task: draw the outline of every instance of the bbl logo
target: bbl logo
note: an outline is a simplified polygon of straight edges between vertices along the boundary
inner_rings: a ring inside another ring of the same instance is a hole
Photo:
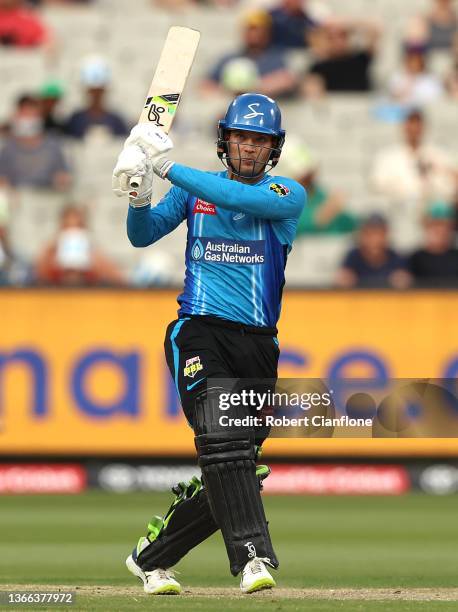
[[[273,191],[280,197],[284,197],[290,194],[290,189],[286,186],[282,184],[277,183],[274,183],[270,184],[269,189]]]
[[[197,356],[186,360],[184,370],[184,376],[194,378],[195,374],[203,369],[203,365],[202,365],[200,360],[200,356]]]

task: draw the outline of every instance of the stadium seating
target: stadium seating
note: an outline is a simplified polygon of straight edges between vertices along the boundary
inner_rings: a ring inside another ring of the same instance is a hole
[[[232,9],[217,8],[206,5],[174,13],[153,6],[149,0],[136,0],[135,12],[125,11],[124,3],[114,0],[99,0],[88,6],[67,8],[50,4],[43,9],[43,18],[56,34],[56,52],[0,50],[0,79],[6,84],[5,95],[0,98],[0,120],[7,121],[15,96],[38,88],[47,77],[58,77],[67,85],[61,111],[66,114],[81,104],[83,92],[79,83],[79,65],[83,56],[96,53],[107,57],[112,66],[110,105],[133,123],[138,116],[157,56],[168,27],[176,22],[202,30],[202,42],[174,132],[177,161],[214,170],[220,167],[215,155],[215,123],[227,104],[227,98],[206,99],[198,91],[199,79],[206,73],[217,58],[238,46],[239,11]],[[345,193],[351,210],[362,214],[373,198],[367,178],[374,151],[398,139],[398,125],[377,122],[373,113],[376,97],[363,95],[338,95],[320,104],[300,100],[283,103],[285,124],[289,133],[300,136],[320,159],[321,175],[326,184]],[[120,148],[120,141],[102,139],[67,145],[76,175],[72,199],[90,204],[97,240],[126,267],[136,260],[124,236],[123,203],[112,199],[110,191],[110,177],[113,165]],[[372,0],[371,16],[378,17],[384,25],[384,34],[374,73],[378,82],[383,83],[399,62],[400,34],[408,18],[429,4],[425,1]],[[330,283],[343,245],[328,238],[302,241],[291,260],[289,273],[294,282]],[[445,145],[455,145],[456,103],[444,100],[430,110],[431,137]],[[32,229],[22,225],[23,207],[14,211],[12,224],[14,244],[23,257],[30,258],[36,252],[25,238]],[[339,14],[359,16],[367,12],[367,0],[329,0],[327,4]],[[21,194],[19,200],[29,200],[27,205],[42,222],[41,236],[47,236],[50,219],[42,214],[42,195]],[[175,252],[182,252],[182,235],[169,237],[169,244],[176,243]],[[156,180],[156,194],[161,197],[167,185]],[[322,266],[318,280],[317,266]]]

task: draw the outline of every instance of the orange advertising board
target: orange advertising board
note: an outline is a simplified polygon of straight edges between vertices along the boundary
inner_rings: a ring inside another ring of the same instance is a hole
[[[5,290],[0,293],[1,330],[0,335],[0,454],[139,455],[194,455],[193,434],[182,415],[163,354],[163,340],[167,323],[176,317],[176,291],[13,291]],[[282,351],[280,376],[294,378],[365,377],[413,377],[458,378],[458,292],[292,292],[285,293],[279,338]],[[453,439],[288,439],[268,439],[266,450],[267,455],[458,455],[458,442]]]

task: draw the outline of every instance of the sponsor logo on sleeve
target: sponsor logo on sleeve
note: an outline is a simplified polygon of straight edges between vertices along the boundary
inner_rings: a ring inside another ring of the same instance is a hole
[[[199,213],[211,215],[216,215],[217,213],[215,205],[207,202],[197,197],[193,210],[193,214]]]
[[[196,262],[204,261],[206,262],[245,265],[265,264],[265,240],[241,241],[236,241],[227,239],[198,237],[194,239],[191,245],[190,252],[191,259]]]
[[[282,184],[278,183],[272,183],[268,186],[270,190],[275,192],[279,197],[284,197],[289,195],[290,193],[290,189],[286,186]]]

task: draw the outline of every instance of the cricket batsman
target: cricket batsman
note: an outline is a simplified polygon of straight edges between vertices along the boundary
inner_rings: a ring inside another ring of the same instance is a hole
[[[126,562],[129,570],[143,581],[145,592],[155,594],[178,594],[181,588],[170,569],[191,549],[220,529],[224,540],[232,575],[241,574],[240,589],[246,594],[276,585],[267,567],[276,569],[279,563],[271,541],[260,492],[262,480],[271,470],[255,463],[265,436],[248,427],[223,427],[220,423],[219,398],[224,389],[211,383],[215,379],[276,379],[279,354],[276,325],[280,314],[285,264],[295,236],[297,221],[305,204],[306,194],[302,186],[288,178],[267,174],[279,161],[285,138],[280,110],[275,101],[263,95],[248,93],[235,98],[218,127],[217,153],[227,170],[216,173],[206,172],[175,163],[172,157],[173,142],[161,129],[150,123],[137,124],[127,139],[113,173],[113,188],[116,195],[130,198],[126,231],[134,247],[146,247],[156,242],[186,220],[188,228],[185,257],[186,271],[183,291],[179,297],[178,319],[169,324],[165,338],[165,355],[186,417],[193,431],[202,480],[196,478],[174,487],[175,498],[165,517],[154,517]],[[173,183],[171,189],[155,207],[151,207],[153,173]],[[130,185],[131,177],[141,177],[140,187],[134,189]],[[241,407],[238,414],[248,414],[250,409]]]

